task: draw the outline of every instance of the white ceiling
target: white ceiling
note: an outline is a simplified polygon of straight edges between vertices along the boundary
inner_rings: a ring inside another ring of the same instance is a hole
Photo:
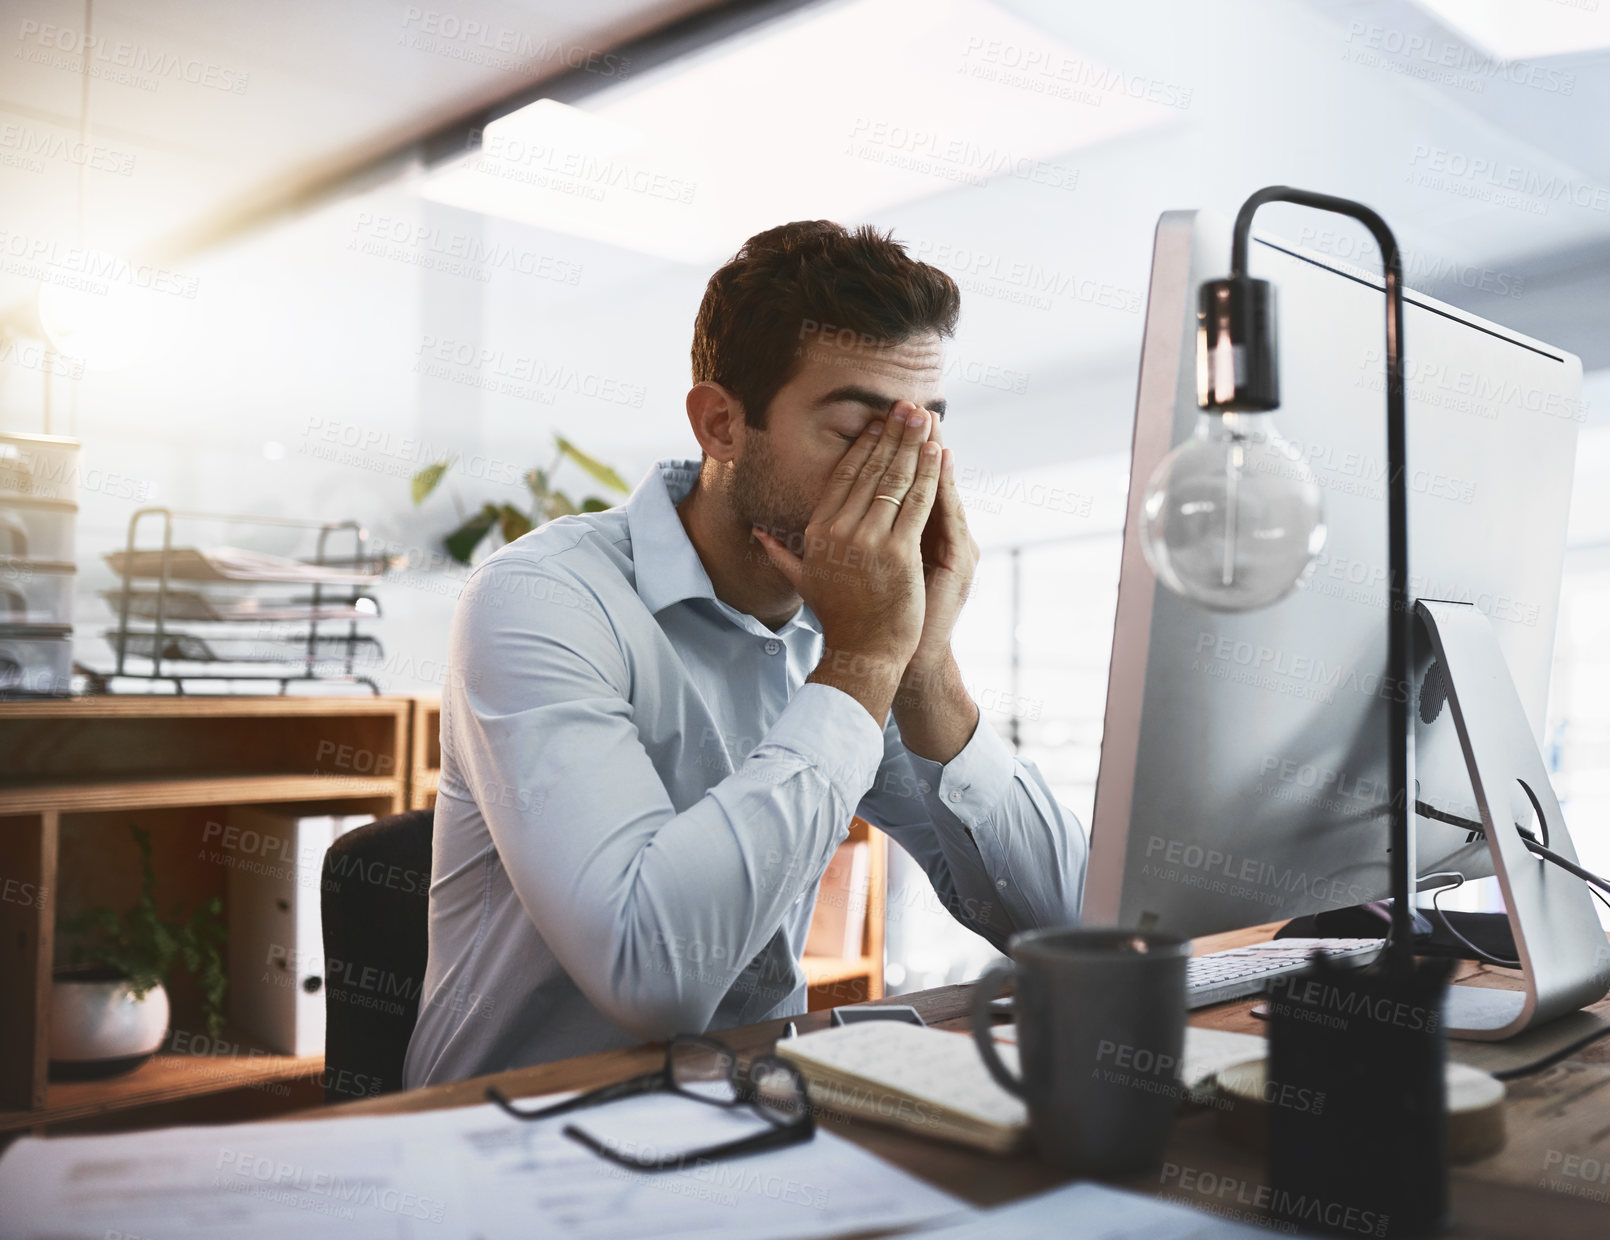
[[[1581,354],[1588,370],[1610,365],[1610,54],[1601,49],[1505,69],[1411,0],[1129,0],[993,0],[1027,47],[990,47],[1006,19],[931,37],[920,16],[948,0],[913,7],[912,39],[890,50],[909,84],[901,94],[867,85],[877,46],[790,64],[786,44],[772,52],[788,91],[735,90],[733,77],[708,73],[676,94],[695,98],[702,129],[673,135],[709,162],[742,165],[755,153],[755,114],[771,108],[793,125],[870,106],[888,122],[921,125],[957,77],[985,75],[1035,113],[1039,149],[1057,150],[1045,127],[1052,74],[1011,77],[1011,56],[1048,49],[1100,68],[1083,97],[1065,101],[1067,144],[1054,160],[1079,172],[1075,193],[1007,174],[976,186],[934,176],[907,178],[907,196],[867,214],[964,283],[958,377],[972,364],[1027,377],[1021,392],[967,382],[973,429],[956,426],[987,467],[1057,460],[1126,448],[1152,229],[1161,210],[1202,205],[1227,215],[1260,184],[1290,183],[1367,200],[1397,229],[1413,286]],[[152,91],[96,79],[91,98],[96,143],[135,161],[135,173],[91,172],[90,244],[117,252],[182,252],[186,232],[377,156],[553,69],[552,57],[516,71],[466,58],[480,40],[426,33],[404,4],[141,2],[97,5],[96,28],[148,54],[174,53],[246,83],[240,95],[163,77]],[[635,364],[684,374],[690,316],[713,262],[680,263],[426,201],[416,154],[404,153],[393,184],[379,171],[369,200],[428,219],[461,210],[465,226],[586,264],[585,286],[489,288],[482,313],[587,341],[629,330]],[[19,35],[29,21],[80,25],[78,5],[18,0],[7,26],[0,122],[38,136],[76,134],[78,73],[31,62],[40,40]],[[581,5],[492,3],[454,7],[454,16],[557,45],[603,49],[694,4],[609,2]],[[76,168],[63,158],[44,158],[41,171],[0,162],[0,227],[6,237],[70,245]],[[1358,233],[1285,207],[1260,213],[1260,225],[1317,249],[1355,256]],[[701,57],[609,80],[579,107],[624,109]],[[1089,117],[1130,89],[1154,95],[1149,123],[1091,143]],[[820,209],[814,186],[769,185],[766,200],[789,219]],[[599,451],[644,448],[644,421],[599,426]],[[25,304],[33,288],[7,251],[0,306]],[[1062,290],[1026,303],[1014,272],[1028,267]],[[996,144],[1014,143],[1010,117],[994,117]],[[866,159],[846,158],[842,175],[877,172]],[[770,161],[767,176],[788,177],[788,161]],[[686,433],[660,415],[667,441]]]
[[[228,223],[301,198],[315,187],[382,158],[452,120],[521,91],[595,54],[594,72],[621,69],[603,58],[618,44],[700,8],[709,0],[479,0],[410,4],[389,0],[93,0],[85,245],[96,250],[169,266]],[[12,309],[30,299],[38,281],[18,272],[20,263],[75,247],[82,95],[83,0],[5,0],[0,87],[0,253],[0,307]]]

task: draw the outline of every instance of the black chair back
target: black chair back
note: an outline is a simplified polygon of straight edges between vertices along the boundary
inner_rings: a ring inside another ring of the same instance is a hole
[[[322,871],[321,902],[326,994],[325,1095],[328,1102],[345,1101],[401,1089],[404,1056],[416,1022],[427,957],[427,911],[432,861],[433,809],[398,813],[340,835],[325,854]]]

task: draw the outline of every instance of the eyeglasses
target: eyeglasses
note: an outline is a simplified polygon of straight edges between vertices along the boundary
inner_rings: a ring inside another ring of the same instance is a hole
[[[537,1110],[522,1110],[494,1086],[487,1086],[487,1097],[516,1119],[537,1120],[646,1093],[668,1091],[711,1105],[732,1108],[747,1104],[771,1126],[749,1136],[697,1150],[662,1156],[622,1153],[573,1125],[567,1125],[562,1132],[609,1160],[639,1170],[677,1170],[692,1160],[739,1156],[810,1140],[814,1134],[814,1120],[803,1076],[794,1065],[774,1055],[756,1056],[745,1071],[739,1068],[737,1052],[720,1041],[699,1035],[675,1035],[668,1044],[662,1069],[608,1085]]]

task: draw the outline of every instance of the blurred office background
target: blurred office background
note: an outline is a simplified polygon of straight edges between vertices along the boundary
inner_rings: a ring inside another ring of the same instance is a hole
[[[522,472],[549,463],[556,431],[636,483],[658,457],[698,453],[683,412],[692,320],[709,274],[752,232],[798,217],[877,223],[962,284],[963,320],[949,351],[947,433],[985,560],[957,650],[984,717],[1038,764],[1063,803],[1088,826],[1097,768],[1152,231],[1162,210],[1203,206],[1229,216],[1251,189],[1280,181],[1366,200],[1398,231],[1410,286],[1581,355],[1586,399],[1548,734],[1558,785],[1586,864],[1610,868],[1610,227],[1610,5],[1593,0],[875,0],[710,4],[689,0],[480,0],[474,3],[4,0],[0,130],[0,430],[70,434],[83,440],[76,657],[103,666],[109,551],[141,504],[362,521],[409,563],[385,587],[383,687],[402,693],[440,690],[448,622],[463,570],[441,555],[441,534],[485,501],[523,503]],[[992,951],[940,913],[916,869],[892,849],[888,981],[895,991],[973,977]],[[1259,225],[1310,249],[1374,268],[1365,235],[1344,222],[1271,207]],[[416,507],[408,478],[435,459],[453,462],[441,487]],[[63,345],[75,333],[84,361],[54,352],[41,317]]]

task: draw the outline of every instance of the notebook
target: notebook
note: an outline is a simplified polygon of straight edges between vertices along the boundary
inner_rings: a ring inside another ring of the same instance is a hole
[[[775,1053],[795,1064],[805,1077],[813,1103],[830,1110],[999,1153],[1014,1150],[1026,1135],[1027,1115],[1024,1104],[991,1078],[970,1036],[894,1021],[870,1021],[826,1029],[779,1041]],[[1004,1044],[999,1049],[1003,1060],[1013,1072],[1017,1067],[1016,1047]]]
[[[1206,1103],[1218,1090],[1217,1074],[1222,1070],[1253,1061],[1261,1061],[1267,1057],[1267,1039],[1259,1035],[1187,1025],[1184,1052],[1184,1063],[1177,1077],[1193,1102]],[[995,1026],[993,1032],[997,1042],[1017,1043],[1017,1028],[1015,1024]]]
[[[777,1042],[775,1053],[795,1064],[805,1076],[814,1104],[828,1110],[997,1153],[1013,1152],[1026,1138],[1028,1117],[1024,1103],[997,1083],[987,1070],[970,1035],[893,1021],[871,1021],[825,1029]],[[1181,1081],[1192,1100],[1201,1100],[1219,1069],[1265,1055],[1267,1043],[1259,1036],[1188,1027]],[[995,1030],[999,1055],[1010,1071],[1018,1070],[1014,1025]]]

